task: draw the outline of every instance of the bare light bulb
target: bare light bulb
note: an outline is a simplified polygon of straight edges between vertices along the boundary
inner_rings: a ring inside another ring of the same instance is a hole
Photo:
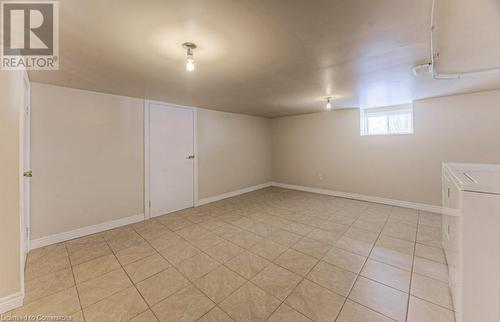
[[[186,70],[189,72],[191,72],[195,70],[195,68],[194,59],[192,57],[188,57],[187,59],[186,66]]]
[[[328,98],[327,100],[326,109],[331,109],[332,105],[331,102],[331,98]]]

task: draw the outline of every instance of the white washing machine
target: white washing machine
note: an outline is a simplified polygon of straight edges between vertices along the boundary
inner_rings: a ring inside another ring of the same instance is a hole
[[[500,165],[478,164],[443,163],[443,206],[445,214],[443,218],[443,244],[449,268],[449,280],[457,322],[500,322]]]

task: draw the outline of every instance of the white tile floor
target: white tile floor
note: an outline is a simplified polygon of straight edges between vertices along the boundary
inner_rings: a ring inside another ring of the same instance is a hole
[[[69,315],[76,321],[357,321],[363,322],[372,321],[454,321],[450,294],[447,284],[447,267],[440,241],[441,237],[441,215],[371,203],[275,188],[266,188],[258,191],[97,234],[34,250],[29,254],[26,269],[26,294],[24,306],[6,315]]]

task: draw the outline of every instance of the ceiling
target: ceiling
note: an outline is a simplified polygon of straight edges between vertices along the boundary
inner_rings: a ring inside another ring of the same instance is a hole
[[[430,75],[414,76],[411,70],[414,65],[428,62],[430,55],[429,27],[432,0],[147,0],[60,0],[60,70],[29,72],[32,81],[122,95],[146,98],[191,106],[270,117],[314,112],[324,110],[326,96],[333,96],[335,108],[383,106],[405,103],[418,99],[500,88],[500,73],[457,80],[433,80]],[[500,27],[500,0],[436,0],[436,42],[440,57],[437,66],[441,72],[459,72],[500,66],[500,43],[497,38]],[[181,45],[188,40],[200,47],[194,52],[197,70],[189,74],[185,69],[186,52]]]

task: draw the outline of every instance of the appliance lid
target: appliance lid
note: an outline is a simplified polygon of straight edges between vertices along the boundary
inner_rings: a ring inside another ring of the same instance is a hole
[[[455,178],[453,178],[461,190],[467,191],[487,193],[500,194],[500,165],[492,164],[473,164],[451,163],[446,163],[442,166],[448,168],[450,173]]]

